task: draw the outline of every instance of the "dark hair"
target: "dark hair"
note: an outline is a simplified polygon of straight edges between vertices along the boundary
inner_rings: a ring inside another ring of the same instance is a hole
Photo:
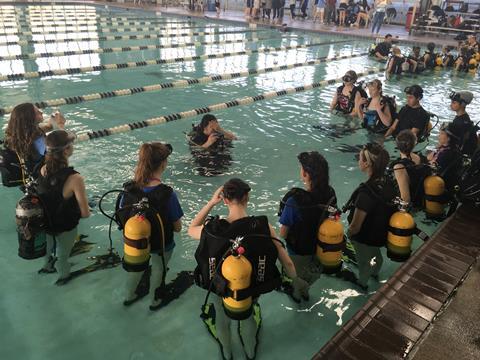
[[[455,147],[459,146],[460,145],[460,141],[462,137],[462,130],[459,126],[454,124],[455,123],[445,123],[440,127],[440,131],[442,131],[446,133],[449,139],[449,145]]]
[[[352,70],[350,70],[345,73],[346,74],[342,77],[342,81],[347,82],[351,82],[355,83],[358,79],[358,76],[356,72]]]
[[[199,125],[198,126],[198,130],[202,132],[203,132],[205,128],[209,125],[210,122],[214,121],[218,121],[216,117],[212,114],[207,114],[203,116],[201,121]]]
[[[422,49],[418,46],[413,46],[413,51],[419,51]]]
[[[404,154],[408,155],[411,153],[415,146],[416,142],[416,137],[414,133],[409,129],[405,129],[398,134],[396,138],[396,143],[398,150]]]
[[[431,42],[427,44],[427,48],[429,51],[433,51],[434,50],[436,45],[434,44],[436,43]]]
[[[405,93],[409,95],[413,95],[416,98],[420,100],[423,98],[423,89],[421,86],[417,85],[413,85],[406,87],[404,90]]]
[[[392,38],[392,35],[389,33],[387,33],[384,38],[387,39],[388,38]]]
[[[23,103],[14,107],[11,113],[10,118],[5,133],[5,141],[7,148],[18,153],[19,156],[25,159],[29,158],[32,153],[33,142],[38,138],[45,135],[43,131],[39,127],[37,123],[35,109],[34,105],[31,103]]]
[[[45,164],[47,177],[51,176],[55,174],[59,171],[63,169],[68,167],[68,158],[65,154],[65,150],[72,145],[75,138],[75,135],[64,130],[54,130],[47,135],[45,141],[47,150],[45,156]]]
[[[369,181],[379,179],[383,177],[385,173],[388,164],[390,160],[390,156],[383,146],[377,143],[367,143],[363,148],[361,152],[362,161],[370,163],[372,169],[372,173]]]
[[[249,185],[244,181],[238,178],[232,178],[225,183],[223,187],[223,197],[231,201],[234,200],[238,202],[241,202],[245,200],[245,196],[249,193],[251,189]]]
[[[329,165],[327,161],[321,154],[316,151],[312,151],[310,152],[304,152],[300,153],[297,157],[304,171],[310,176],[312,189],[312,193],[322,193],[327,191],[329,186]]]
[[[139,158],[137,166],[135,170],[134,181],[138,187],[144,187],[151,179],[153,175],[157,170],[161,164],[165,161],[172,152],[172,148],[170,144],[166,144],[159,142],[151,142],[142,144],[139,151]]]

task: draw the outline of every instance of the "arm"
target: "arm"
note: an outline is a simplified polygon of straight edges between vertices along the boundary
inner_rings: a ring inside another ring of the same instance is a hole
[[[367,214],[364,210],[361,210],[357,208],[355,208],[353,217],[352,222],[351,222],[347,231],[347,235],[351,238],[353,236],[359,233]]]
[[[330,111],[333,111],[337,103],[337,91],[334,96],[330,105]]]
[[[387,138],[391,136],[394,131],[395,131],[397,126],[398,126],[399,120],[400,119],[395,119],[392,125],[387,131],[385,134],[385,138]]]
[[[56,128],[64,130],[66,121],[63,115],[58,111],[57,111],[47,120],[49,121],[45,121],[39,124],[39,126],[43,131],[48,132],[52,131]]]
[[[201,234],[205,220],[213,207],[217,204],[222,200],[221,193],[223,190],[223,186],[216,190],[212,198],[200,211],[192,221],[189,227],[188,232],[189,236],[196,240],[200,240]]]
[[[222,132],[224,135],[226,139],[231,140],[237,140],[237,139],[236,135],[229,131],[222,129],[224,128],[219,127],[218,131]]]
[[[363,109],[363,105],[369,100],[361,97],[357,104],[356,105],[358,118],[363,121],[364,116]]]
[[[173,231],[178,233],[179,232],[180,232],[182,228],[182,224],[181,219],[179,219],[173,223]]]
[[[80,174],[76,174],[71,176],[72,185],[72,191],[78,203],[80,210],[82,218],[86,218],[90,216],[90,211],[87,198],[84,180]]]
[[[400,164],[395,164],[394,169],[395,178],[397,182],[400,192],[401,199],[409,204],[411,201],[409,185],[409,177],[404,165]]]
[[[287,235],[288,237],[289,227],[285,225],[281,225],[279,234],[281,238],[286,239]]]
[[[208,139],[204,144],[200,145],[202,148],[207,149],[215,143],[218,139],[218,135],[214,133],[210,135],[209,135]]]
[[[380,104],[378,104],[376,110],[379,116],[381,121],[385,126],[390,127],[392,123],[392,120],[389,108],[390,107],[386,105],[388,104],[384,104],[383,106]]]
[[[287,252],[279,242],[272,239],[272,240],[276,247],[278,252],[278,258],[280,262],[285,270],[287,274],[287,276],[293,279],[297,277],[296,271],[293,262],[289,256]],[[269,225],[270,229],[270,232],[271,236],[275,238],[276,236],[274,229]]]

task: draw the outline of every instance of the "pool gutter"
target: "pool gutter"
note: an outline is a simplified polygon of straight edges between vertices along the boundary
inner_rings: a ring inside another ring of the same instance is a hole
[[[428,333],[439,315],[444,311],[471,270],[480,255],[480,210],[463,205],[440,226],[430,240],[417,250],[412,257],[399,268],[394,274],[312,359],[323,359],[333,360],[364,359],[401,359],[411,357]]]

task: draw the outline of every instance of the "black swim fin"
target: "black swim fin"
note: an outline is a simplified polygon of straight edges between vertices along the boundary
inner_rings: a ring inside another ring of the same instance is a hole
[[[363,149],[363,145],[355,145],[341,144],[336,147],[338,151],[345,153],[358,153]]]
[[[184,292],[194,284],[194,277],[192,271],[182,271],[177,274],[177,277],[167,284],[162,287],[159,287],[156,291],[156,298],[161,299],[161,302],[157,305],[149,307],[151,311],[155,311],[160,309],[166,306],[174,300],[179,298]]]
[[[213,303],[209,303],[202,306],[202,312],[200,316],[202,320],[206,326],[208,331],[212,336],[219,346],[222,360],[228,360],[225,356],[223,346],[220,341],[217,334],[216,323],[216,310]]]
[[[89,259],[95,260],[95,262],[80,269],[72,272],[70,274],[67,278],[57,280],[55,284],[60,286],[66,284],[75,278],[81,275],[93,272],[98,270],[109,269],[117,266],[121,263],[121,259],[117,253],[113,250],[106,254],[97,256],[89,257]]]
[[[78,235],[70,254],[70,257],[89,252],[93,247],[95,243],[82,240],[88,237],[88,236],[83,234],[79,234],[81,235]]]

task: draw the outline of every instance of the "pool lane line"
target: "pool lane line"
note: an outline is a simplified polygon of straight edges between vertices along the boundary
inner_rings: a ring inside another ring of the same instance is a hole
[[[172,19],[178,20],[178,18],[172,18],[158,17],[150,16],[152,17],[118,16],[78,16],[71,17],[69,16],[43,16],[27,17],[20,15],[13,16],[0,16],[0,20],[4,20],[21,22],[25,23],[34,22],[53,21],[57,20],[66,21],[70,21],[72,22],[90,19],[99,21],[111,19],[117,21],[121,20],[122,21],[138,20],[149,21],[154,20],[167,22]],[[182,21],[194,21],[194,20],[186,18],[186,19]]]
[[[192,36],[220,35],[227,34],[235,34],[254,33],[268,30],[258,30],[254,29],[252,30],[219,31],[189,32],[170,34],[151,34],[129,35],[101,36],[95,37],[97,38],[86,37],[54,39],[30,40],[24,40],[0,42],[0,46],[11,45],[45,44],[91,41],[105,41],[128,40],[134,40],[155,39],[168,38]]]
[[[208,54],[174,58],[146,60],[134,62],[109,64],[85,67],[31,72],[13,74],[0,76],[0,81],[15,81],[38,78],[48,77],[58,75],[69,75],[92,72],[99,71],[116,70],[156,65],[185,62],[190,61],[214,59],[219,59],[232,56],[249,55],[259,53],[267,53],[284,51],[309,48],[314,46],[329,45],[336,42],[326,42],[322,43],[317,43],[298,45],[274,47],[266,47],[258,49],[249,49],[237,52],[229,52],[213,54]],[[346,40],[342,41],[338,41],[337,43],[344,42],[349,42]]]
[[[127,96],[149,92],[158,91],[175,88],[181,88],[199,84],[205,84],[213,82],[233,79],[255,75],[267,74],[273,72],[293,69],[305,66],[311,66],[329,62],[366,56],[369,53],[358,53],[360,54],[345,55],[330,57],[322,57],[304,62],[298,63],[281,65],[264,68],[251,68],[241,72],[219,74],[201,77],[199,78],[178,80],[173,82],[156,84],[142,86],[125,89],[120,89],[83,95],[79,95],[63,98],[39,101],[33,104],[38,108],[43,109],[49,107],[53,107],[65,105],[72,105],[92,101],[116,97]],[[0,108],[0,115],[8,114],[13,110],[14,106],[8,106],[10,107]]]
[[[248,105],[261,101],[298,93],[326,86],[335,84],[342,81],[342,77],[322,81],[295,87],[288,88],[277,91],[268,91],[254,96],[238,98],[231,101],[211,105],[182,112],[149,119],[133,123],[125,124],[105,129],[78,134],[76,140],[78,142],[90,140],[127,132],[147,127],[161,124],[177,120],[189,118],[208,113],[228,109],[234,107]],[[361,73],[356,73],[359,77],[371,75],[385,71],[385,68],[373,68]]]
[[[18,22],[14,20],[10,21],[0,21],[0,26],[16,26],[17,28],[34,27],[51,27],[72,26],[105,25],[114,26],[127,24],[132,23],[131,25],[139,24],[140,25],[146,25],[157,24],[161,25],[176,24],[190,24],[197,23],[194,21],[174,21],[170,22],[160,21],[134,21],[130,20],[120,21],[112,20],[104,21],[100,21],[94,20],[86,19],[83,21],[76,21],[72,22],[64,21],[38,21],[22,22]]]
[[[161,34],[168,33],[172,33],[184,31],[187,29],[198,29],[207,27],[209,26],[205,26],[197,25],[198,26],[176,27],[169,28],[167,27],[144,27],[122,28],[104,29],[98,28],[89,30],[88,28],[79,30],[75,29],[76,30],[67,29],[59,31],[33,31],[10,33],[0,33],[0,36],[21,36],[44,35],[65,35],[70,34],[93,33],[102,34],[115,33],[119,34],[129,32],[148,32],[152,31],[157,32]],[[213,27],[210,29],[217,30],[236,30],[247,29],[241,27],[219,28]]]
[[[188,47],[196,47],[212,45],[239,44],[237,43],[255,43],[260,41],[279,40],[283,39],[278,37],[260,38],[254,37],[251,39],[241,39],[212,41],[201,41],[187,42],[163,44],[120,47],[106,48],[92,49],[65,51],[56,52],[34,53],[20,54],[16,55],[0,56],[0,61],[13,60],[33,60],[39,58],[67,56],[77,55],[98,54],[137,51],[163,49],[170,49],[172,48],[177,49]]]

